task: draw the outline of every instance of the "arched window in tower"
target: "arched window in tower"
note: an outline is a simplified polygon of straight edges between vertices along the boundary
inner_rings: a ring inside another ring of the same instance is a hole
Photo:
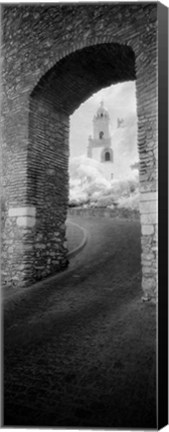
[[[105,161],[110,161],[110,153],[111,152],[107,151],[105,153]]]
[[[100,131],[99,136],[100,139],[102,139],[104,135],[104,132],[102,131]]]

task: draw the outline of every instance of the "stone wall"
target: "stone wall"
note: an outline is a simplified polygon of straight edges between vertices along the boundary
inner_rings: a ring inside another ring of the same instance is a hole
[[[79,105],[95,92],[111,84],[136,79],[138,123],[138,145],[140,157],[140,176],[142,241],[143,288],[148,297],[154,297],[156,289],[156,264],[157,242],[156,237],[157,161],[157,3],[121,4],[34,4],[2,5],[2,12],[2,61],[2,81],[3,85],[2,118],[4,188],[5,210],[3,241],[4,258],[3,269],[4,280],[9,284],[14,283],[24,286],[67,266],[66,250],[64,243],[66,212],[68,201],[68,139],[69,117]]]
[[[103,207],[87,207],[89,208],[81,207],[70,207],[68,210],[68,216],[78,216],[89,217],[93,217],[120,218],[124,218],[132,220],[140,220],[140,212],[136,210],[132,210],[125,208],[112,208],[114,209]]]

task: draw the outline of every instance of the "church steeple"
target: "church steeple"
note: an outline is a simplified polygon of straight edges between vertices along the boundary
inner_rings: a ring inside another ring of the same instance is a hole
[[[94,139],[106,139],[106,140],[110,138],[110,133],[109,129],[110,119],[109,114],[107,110],[104,106],[104,102],[102,100],[100,104],[100,105],[93,119],[93,133]]]
[[[105,110],[104,103],[103,99],[100,103],[100,105],[97,111],[97,113],[95,117],[96,118],[107,118],[107,119],[109,118],[109,114],[107,110],[106,108]]]
[[[105,174],[107,178],[111,179],[113,175],[113,152],[111,142],[111,138],[109,126],[110,126],[110,119],[108,111],[104,106],[104,102],[102,100],[99,106],[93,119],[93,137],[89,136],[88,150],[88,154],[87,152],[88,157],[95,159],[102,163],[102,165],[105,165]]]

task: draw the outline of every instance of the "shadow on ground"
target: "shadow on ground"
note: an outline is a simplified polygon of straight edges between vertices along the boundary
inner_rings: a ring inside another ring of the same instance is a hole
[[[36,289],[27,290],[25,294],[8,299],[4,303],[4,426],[42,426],[65,427],[156,428],[156,367],[155,360],[156,354],[156,311],[154,305],[141,303],[140,230],[139,222],[112,220],[89,219],[84,221],[80,217],[77,222],[90,231],[90,240],[76,262],[76,266],[72,272],[55,281],[47,282]]]

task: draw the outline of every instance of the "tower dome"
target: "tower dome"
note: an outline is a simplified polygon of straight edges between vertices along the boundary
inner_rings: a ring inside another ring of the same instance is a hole
[[[108,111],[104,106],[104,102],[102,101],[101,100],[100,105],[97,111],[95,118],[109,118],[109,114]]]

